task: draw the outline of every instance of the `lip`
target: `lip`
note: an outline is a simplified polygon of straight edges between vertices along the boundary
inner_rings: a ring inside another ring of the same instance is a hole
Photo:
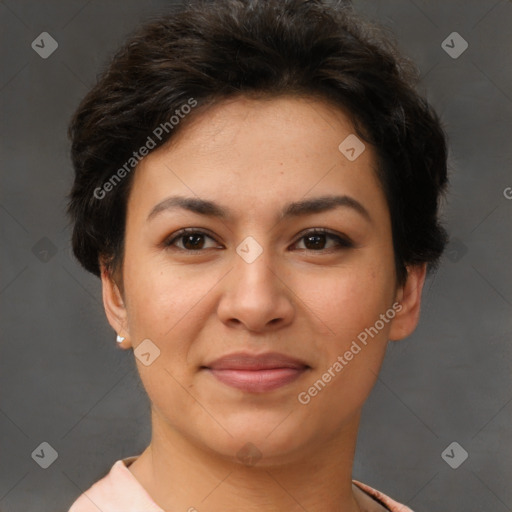
[[[267,392],[280,388],[294,381],[311,367],[299,359],[274,352],[256,355],[245,353],[235,353],[224,356],[202,367],[221,382],[229,386],[248,392],[260,393]]]

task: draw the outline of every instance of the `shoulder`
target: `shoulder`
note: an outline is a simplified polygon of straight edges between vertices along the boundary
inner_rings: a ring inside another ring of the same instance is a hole
[[[128,469],[128,465],[135,460],[137,456],[117,460],[111,468],[108,474],[96,482],[78,497],[78,498],[72,505],[68,512],[98,512],[99,509],[103,512],[128,512],[132,511],[143,512],[163,512],[152,500],[145,490]]]
[[[373,488],[368,485],[363,483],[356,480],[352,480],[354,484],[384,506],[391,512],[413,512],[410,508],[404,505],[399,503],[383,493]]]

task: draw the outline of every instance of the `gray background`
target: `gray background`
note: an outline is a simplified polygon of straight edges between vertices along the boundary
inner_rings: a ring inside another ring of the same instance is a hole
[[[396,34],[404,52],[414,58],[422,73],[421,89],[441,115],[450,139],[451,191],[443,213],[453,239],[436,276],[426,282],[421,323],[411,338],[391,344],[378,382],[365,406],[353,476],[409,505],[416,512],[451,511],[477,512],[512,511],[512,313],[511,231],[512,202],[503,194],[512,183],[512,1],[455,1],[387,0],[353,2],[358,10],[388,25]],[[115,460],[140,453],[150,441],[149,405],[137,376],[132,352],[119,350],[102,309],[99,280],[81,269],[70,254],[70,230],[64,211],[72,178],[66,129],[71,114],[92,83],[108,57],[129,31],[148,16],[166,9],[167,1],[65,1],[6,0],[0,3],[1,35],[0,119],[2,185],[0,199],[1,258],[0,291],[1,310],[0,399],[0,509],[4,512],[66,510],[80,493],[105,474]],[[42,59],[30,46],[42,31],[50,32],[60,46],[48,59]],[[468,460],[453,470],[440,455],[455,440],[469,453]],[[453,60],[440,45],[455,30],[470,44],[461,56]],[[51,467],[42,469],[31,455],[45,441],[59,453]]]

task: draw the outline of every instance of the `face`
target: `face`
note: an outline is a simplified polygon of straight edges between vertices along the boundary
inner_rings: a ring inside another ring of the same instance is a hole
[[[376,379],[389,339],[397,339],[412,332],[417,320],[418,294],[397,287],[389,210],[375,171],[375,154],[368,143],[361,154],[343,153],[338,146],[355,131],[343,112],[315,99],[285,98],[259,101],[240,98],[216,105],[201,114],[167,145],[151,153],[137,166],[127,211],[122,299],[112,281],[103,275],[105,305],[111,325],[126,338],[122,346],[136,348],[145,339],[146,363],[136,359],[142,381],[153,405],[153,422],[225,457],[234,457],[248,441],[268,460],[290,460],[334,437],[357,416]],[[248,360],[238,357],[223,364],[214,362],[224,356],[242,353],[251,357],[269,353],[279,353],[284,360]],[[412,290],[421,289],[423,273],[412,273]],[[195,201],[178,205],[177,196]]]

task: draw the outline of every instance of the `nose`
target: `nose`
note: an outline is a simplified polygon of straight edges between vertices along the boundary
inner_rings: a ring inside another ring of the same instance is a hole
[[[217,312],[220,320],[230,327],[243,329],[253,332],[265,332],[282,328],[292,323],[295,311],[293,291],[287,286],[285,277],[276,261],[271,260],[270,251],[264,250],[254,261],[249,262],[236,255],[234,267],[223,282],[223,289]]]

